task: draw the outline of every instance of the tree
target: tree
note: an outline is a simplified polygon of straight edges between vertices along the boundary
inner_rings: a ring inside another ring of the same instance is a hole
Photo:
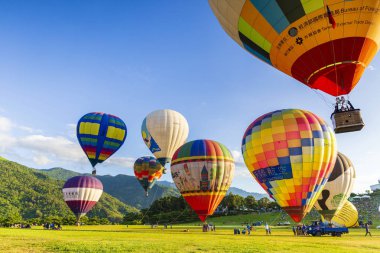
[[[237,210],[243,208],[245,204],[244,198],[242,196],[233,194],[234,193],[229,193],[229,194],[225,196],[220,205],[222,208],[227,207],[228,207],[229,210]]]
[[[268,208],[268,206],[270,202],[270,201],[267,197],[263,197],[265,198],[260,198],[262,199],[258,200],[258,204],[259,208],[266,208],[264,209]]]
[[[244,199],[244,203],[245,207],[252,210],[257,208],[258,206],[258,204],[255,198],[253,198],[255,197],[250,195],[248,196]]]

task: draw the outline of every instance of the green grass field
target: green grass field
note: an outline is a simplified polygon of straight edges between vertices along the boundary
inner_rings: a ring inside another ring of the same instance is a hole
[[[294,237],[289,228],[272,228],[272,236],[266,236],[263,228],[257,228],[250,236],[244,235],[233,235],[233,227],[217,227],[216,232],[202,233],[200,227],[188,226],[174,226],[165,230],[161,227],[151,229],[149,226],[110,226],[85,226],[79,227],[65,226],[62,231],[52,231],[39,228],[25,229],[0,228],[0,252],[121,252],[294,252],[316,252],[320,253],[329,252],[380,252],[380,231],[372,229],[373,237],[364,237],[365,230],[361,229],[350,229],[350,233],[339,238],[327,236],[317,237]],[[189,232],[184,231],[189,228]]]

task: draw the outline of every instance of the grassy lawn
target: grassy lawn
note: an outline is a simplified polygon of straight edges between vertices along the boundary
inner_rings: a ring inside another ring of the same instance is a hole
[[[200,227],[184,226],[174,226],[165,230],[161,227],[152,229],[148,226],[92,226],[83,226],[79,228],[72,226],[65,226],[62,231],[50,231],[39,228],[27,229],[20,229],[0,228],[0,246],[1,252],[319,252],[380,252],[380,231],[372,229],[373,237],[364,237],[364,229],[351,229],[349,235],[344,235],[340,238],[326,236],[320,237],[294,237],[290,229],[278,228],[274,227],[272,230],[273,236],[266,236],[263,228],[258,228],[249,236],[245,235],[233,235],[233,228],[218,226],[216,232],[202,233]],[[184,231],[189,228],[189,232]]]
[[[259,214],[255,213],[253,214],[248,214],[236,215],[226,216],[212,217],[212,216],[207,219],[208,222],[218,225],[228,226],[232,226],[237,224],[250,223],[258,221],[262,221],[271,225],[275,225],[279,222],[288,221],[292,224],[295,224],[288,215],[285,215],[285,220],[280,220],[281,214],[279,213],[263,213]],[[320,218],[313,218],[308,215],[302,220],[306,224],[311,224],[311,221],[319,219]],[[375,217],[372,219],[373,223],[373,227],[380,226],[380,221],[378,217]],[[200,225],[200,221],[198,222],[193,222],[188,224],[196,225]]]

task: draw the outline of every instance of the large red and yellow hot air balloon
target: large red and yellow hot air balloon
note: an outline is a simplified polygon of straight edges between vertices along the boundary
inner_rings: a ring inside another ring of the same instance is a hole
[[[64,185],[62,190],[65,202],[69,207],[77,218],[77,222],[79,222],[79,219],[92,209],[93,206],[97,203],[103,192],[103,186],[100,180],[95,177],[91,176],[76,176],[67,180]]]
[[[357,84],[366,68],[379,50],[380,40],[380,13],[378,9],[380,5],[380,0],[353,1],[333,0],[294,0],[290,1],[276,0],[208,0],[215,15],[223,28],[231,38],[250,53],[263,61],[312,88],[320,90],[333,96],[348,94]]]
[[[174,183],[187,202],[197,214],[201,221],[205,221],[208,215],[212,215],[224,197],[231,184],[234,174],[235,167],[234,160],[229,150],[222,144],[215,141],[207,140],[195,140],[182,145],[174,154],[171,165],[171,172]]]
[[[313,89],[322,91],[332,96],[348,95],[354,88],[378,51],[380,44],[380,0],[353,1],[333,0],[294,0],[290,1],[278,0],[209,0],[209,4],[222,27],[232,39],[251,54],[261,60]],[[364,126],[359,109],[355,109],[349,101],[341,97],[336,100],[335,110],[331,117],[334,125],[335,133],[342,133],[362,130]]]
[[[145,156],[137,159],[134,164],[134,170],[135,176],[144,189],[146,193],[146,196],[148,196],[148,190],[150,190],[154,185],[157,180],[160,179],[163,173],[164,168],[161,164],[155,157],[149,156]]]
[[[306,214],[310,211],[319,195],[331,172],[336,158],[336,143],[334,133],[324,121],[313,113],[307,111],[295,109],[286,109],[272,112],[264,115],[255,120],[247,129],[244,135],[242,143],[242,152],[245,163],[252,175],[263,188],[291,217],[296,222],[300,222]]]
[[[121,119],[114,115],[95,112],[97,113],[89,113],[83,116],[79,121],[77,125],[77,138],[82,148],[89,160],[93,168],[92,174],[96,174],[96,170],[95,168],[96,164],[104,162],[107,159],[119,149],[123,144],[127,135],[127,129],[125,123]]]

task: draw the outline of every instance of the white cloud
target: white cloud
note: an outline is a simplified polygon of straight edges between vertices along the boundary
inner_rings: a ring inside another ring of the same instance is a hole
[[[51,160],[47,157],[43,155],[39,154],[39,155],[33,157],[33,160],[36,164],[41,165],[47,165],[50,161]]]
[[[370,65],[366,68],[371,71],[372,71],[376,69],[373,65]]]
[[[9,132],[12,128],[12,123],[8,118],[0,116],[0,132]]]
[[[9,132],[12,130],[22,130],[23,132],[32,133],[42,133],[42,131],[40,130],[31,128],[26,126],[20,125],[17,124],[13,122],[8,118],[1,116],[0,117],[0,132]]]
[[[15,138],[12,136],[6,135],[8,134],[2,133],[0,131],[0,150],[3,154],[9,147],[11,147],[17,142],[16,138]]]
[[[34,134],[37,133],[42,133],[42,131],[16,124],[8,118],[0,116],[0,150],[3,155],[18,157],[22,156],[23,160],[27,160],[37,165],[46,165],[50,163],[57,163],[59,164],[63,162],[74,163],[78,164],[86,161],[85,155],[80,146],[76,143],[63,136],[47,136],[40,134]]]
[[[42,130],[35,129],[25,126],[17,126],[19,125],[15,126],[17,128],[25,132],[32,133],[42,133]]]
[[[83,158],[84,154],[79,145],[71,141],[66,138],[61,136],[57,136],[53,137],[40,135],[30,135],[28,136],[19,138],[17,143],[18,147],[46,154],[52,156],[57,159],[61,160],[70,161],[79,161]]]
[[[119,167],[130,168],[128,169],[133,168],[134,163],[136,159],[135,158],[125,157],[111,157],[103,163],[106,165],[117,166]]]

